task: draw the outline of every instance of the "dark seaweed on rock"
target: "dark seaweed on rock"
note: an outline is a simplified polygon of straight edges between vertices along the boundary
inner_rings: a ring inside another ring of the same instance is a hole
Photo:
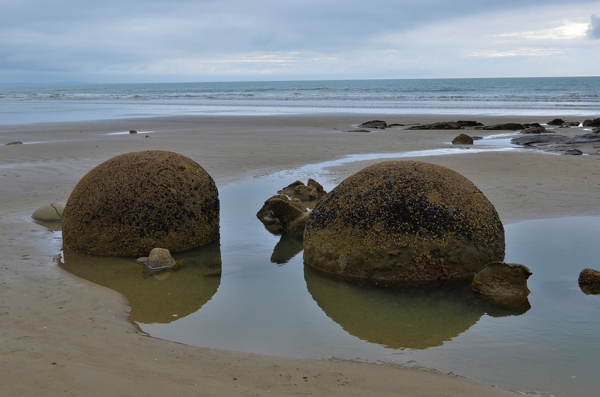
[[[305,246],[304,258],[306,263],[325,272],[353,278],[391,282],[425,281],[458,278],[472,275],[488,262],[504,257],[504,229],[493,206],[473,184],[461,175],[444,167],[413,161],[392,161],[371,166],[348,178],[321,200],[309,216],[304,236]]]
[[[63,216],[63,240],[66,247],[78,252],[104,256],[146,256],[153,248],[160,247],[175,252],[201,246],[219,238],[219,205],[218,192],[213,179],[199,164],[184,156],[172,152],[153,150],[125,154],[114,157],[92,169],[78,183],[68,199]]]

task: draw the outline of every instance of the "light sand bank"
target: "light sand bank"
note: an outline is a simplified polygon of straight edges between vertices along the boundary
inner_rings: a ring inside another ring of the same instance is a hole
[[[121,295],[61,271],[52,260],[60,248],[60,240],[48,241],[48,231],[29,219],[34,210],[47,203],[65,201],[78,180],[90,169],[109,158],[125,152],[152,149],[171,150],[190,157],[201,164],[221,186],[232,181],[337,158],[354,153],[388,153],[443,148],[459,131],[408,131],[393,129],[371,133],[344,133],[354,125],[375,118],[404,123],[458,120],[450,116],[318,116],[248,117],[186,117],[27,125],[0,127],[0,192],[4,208],[0,215],[0,300],[1,340],[0,357],[3,367],[0,378],[5,395],[75,395],[79,396],[130,395],[321,395],[470,396],[514,394],[473,384],[459,378],[412,369],[347,362],[294,360],[187,346],[142,336],[127,320],[127,304]],[[600,191],[600,156],[560,156],[531,152],[439,156],[418,159],[451,167],[473,181],[492,201],[504,222],[574,215],[600,215],[596,200]],[[334,169],[337,181],[374,161],[348,164]],[[486,124],[510,121],[541,122],[549,120],[525,117],[475,118]],[[140,134],[107,135],[137,129]],[[2,144],[19,140],[26,144],[6,146]],[[472,131],[473,135],[488,135],[496,132]]]

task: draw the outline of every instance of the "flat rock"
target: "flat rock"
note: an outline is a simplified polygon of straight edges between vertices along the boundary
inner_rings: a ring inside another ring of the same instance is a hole
[[[504,130],[513,131],[522,130],[526,128],[523,124],[515,123],[504,123],[506,124],[501,124],[486,126],[483,127],[484,130]]]
[[[363,123],[358,127],[365,128],[384,129],[388,128],[388,126],[386,122],[381,120],[372,120]]]
[[[583,155],[583,152],[579,149],[573,148],[575,149],[568,149],[563,152],[563,155]]]
[[[550,135],[546,134],[540,135],[532,135],[516,137],[511,140],[511,143],[519,145],[528,146],[536,144],[561,144],[565,145],[584,144],[600,142],[600,134],[594,133],[588,133],[583,135],[577,136],[571,138],[560,135]]]
[[[21,141],[14,141],[12,142],[6,143],[6,145],[20,145],[24,143]]]
[[[522,136],[511,139],[511,143],[518,145],[528,146],[536,144],[551,144],[560,143],[568,138],[563,136],[557,135],[537,135],[533,136],[529,135],[530,136]]]
[[[406,130],[448,130],[463,129],[466,127],[471,127],[482,126],[484,125],[480,123],[475,121],[459,121],[455,122],[438,122],[429,124],[417,125],[406,128]]]

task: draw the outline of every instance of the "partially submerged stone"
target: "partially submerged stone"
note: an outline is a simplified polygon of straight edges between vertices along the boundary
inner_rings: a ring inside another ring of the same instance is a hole
[[[504,130],[513,131],[522,130],[526,128],[523,124],[517,123],[503,123],[505,124],[500,124],[487,126],[483,127],[483,130]]]
[[[346,179],[321,200],[309,215],[304,236],[304,260],[307,265],[326,273],[350,279],[391,284],[415,283],[469,277],[489,262],[503,260],[505,251],[504,229],[495,208],[472,183],[460,174],[445,167],[416,161],[389,161],[370,166]]]
[[[151,250],[151,251],[145,263],[148,268],[152,271],[162,271],[172,269],[176,265],[176,261],[172,257],[168,249],[160,248],[155,248]]]
[[[302,236],[304,232],[308,211],[299,199],[289,199],[285,194],[278,194],[266,200],[263,206],[257,213],[257,217],[271,233],[287,233],[293,235]]]
[[[527,286],[527,280],[532,274],[531,270],[526,266],[519,264],[506,263],[498,261],[488,264],[475,275],[472,282],[472,288],[477,292],[484,295],[505,296],[512,296],[525,297],[529,294],[529,290]]]
[[[482,295],[482,297],[493,304],[517,312],[526,312],[531,306],[527,297],[530,292],[527,285],[527,279],[533,274],[528,267],[518,264],[512,264],[501,262],[492,262],[486,266],[474,276],[471,286],[473,290]]]
[[[520,132],[523,134],[538,134],[550,132],[540,125],[529,125]]]
[[[585,294],[590,295],[600,295],[600,271],[590,268],[586,268],[580,272],[579,276],[578,281],[580,288]]]
[[[46,205],[39,208],[32,214],[32,218],[37,221],[44,222],[61,222],[62,220],[63,212],[65,207],[65,203],[53,203]]]
[[[473,138],[466,134],[459,134],[458,136],[453,139],[452,144],[455,145],[472,145],[474,142]]]
[[[12,142],[6,143],[6,145],[20,145],[24,143],[21,141],[14,141]]]
[[[159,246],[177,252],[204,245],[219,238],[219,202],[217,189],[213,179],[201,166],[189,158],[173,152],[153,150],[123,154],[110,159],[94,168],[81,179],[69,197],[63,215],[63,242],[66,248],[91,255],[114,256],[137,256],[146,255],[155,247]]]

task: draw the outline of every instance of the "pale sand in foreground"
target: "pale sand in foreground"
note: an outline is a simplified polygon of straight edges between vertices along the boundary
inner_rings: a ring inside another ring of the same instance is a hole
[[[516,394],[475,384],[463,378],[396,366],[325,360],[299,360],[188,346],[141,335],[127,319],[128,304],[120,294],[78,278],[58,268],[53,260],[60,248],[60,241],[48,241],[48,231],[29,219],[35,209],[51,202],[64,202],[79,179],[90,169],[111,157],[126,152],[151,149],[172,150],[197,160],[222,186],[232,181],[359,153],[385,153],[444,148],[458,131],[408,131],[393,129],[371,133],[345,133],[352,125],[374,118],[403,123],[458,120],[451,116],[349,116],[217,117],[181,117],[17,126],[0,126],[0,163],[2,210],[0,217],[0,278],[1,360],[0,383],[3,395],[152,396],[256,395],[381,396],[507,396]],[[600,186],[600,156],[560,156],[533,152],[487,153],[418,158],[450,167],[473,181],[490,198],[505,223],[527,219],[600,214],[597,203]],[[336,182],[372,162],[350,163],[334,170]],[[474,118],[489,125],[500,121],[545,122],[544,118]],[[105,135],[131,129],[141,131],[136,135]],[[47,143],[3,146],[10,141]],[[477,135],[488,135],[495,132],[470,132]]]

